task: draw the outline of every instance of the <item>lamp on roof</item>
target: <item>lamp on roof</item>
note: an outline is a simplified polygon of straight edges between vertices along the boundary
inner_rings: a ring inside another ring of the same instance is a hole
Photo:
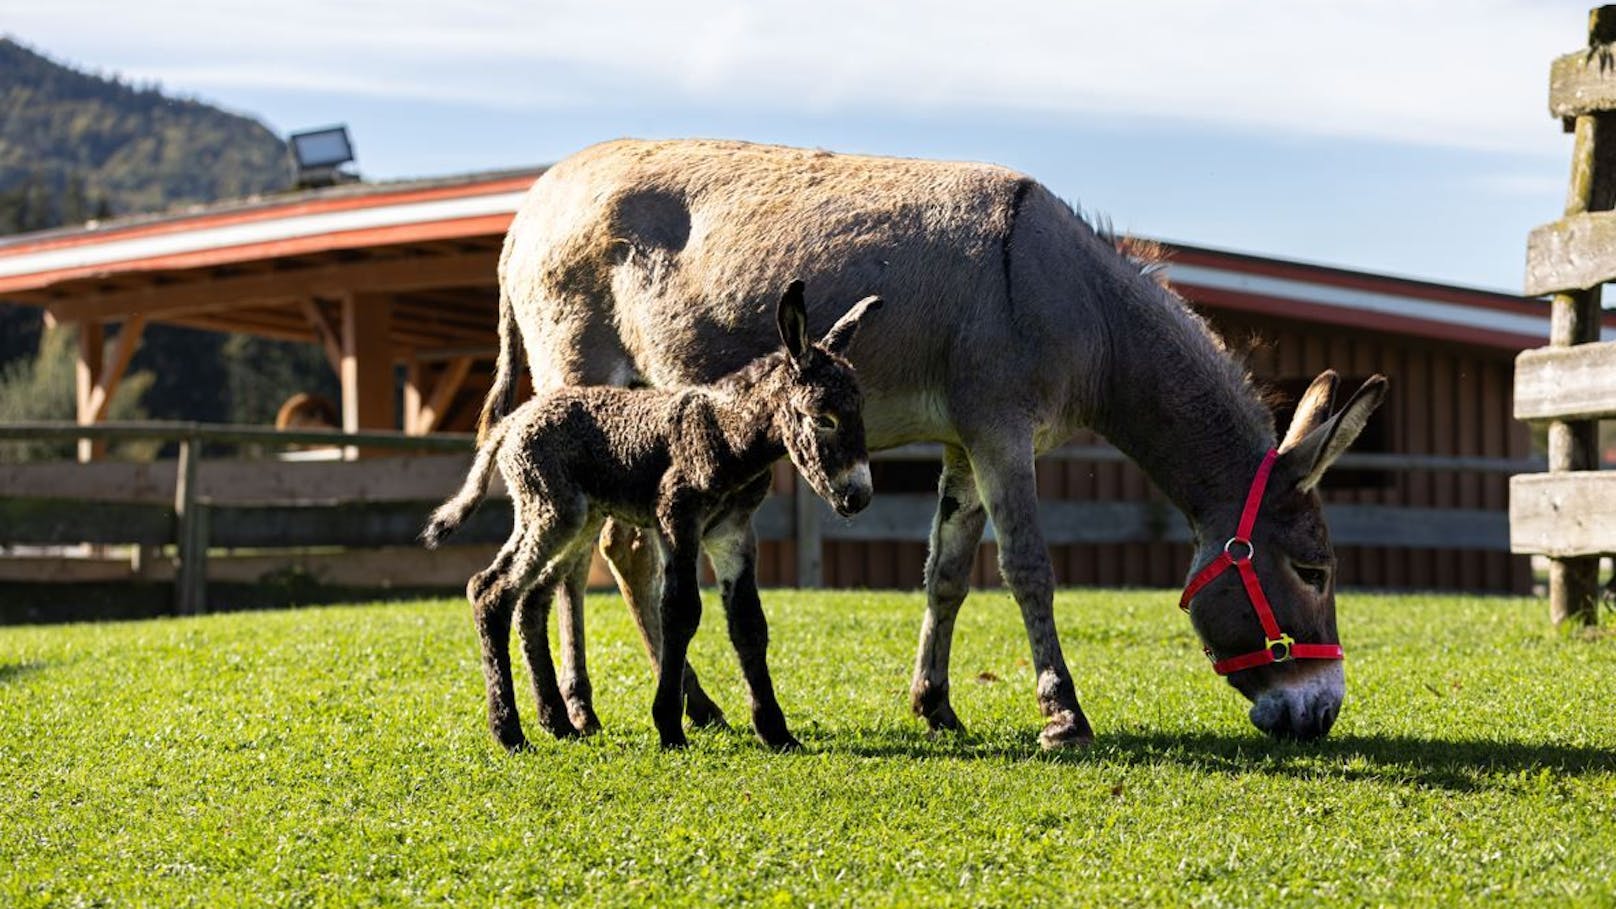
[[[298,188],[315,188],[357,181],[359,175],[342,169],[342,165],[355,161],[352,144],[345,124],[290,134],[288,139],[296,165],[296,184]]]

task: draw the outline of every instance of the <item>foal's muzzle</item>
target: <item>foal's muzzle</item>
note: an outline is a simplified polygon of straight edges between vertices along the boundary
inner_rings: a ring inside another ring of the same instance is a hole
[[[860,461],[854,466],[837,475],[831,482],[835,493],[833,505],[838,513],[845,517],[855,515],[867,507],[873,496],[873,485],[868,461]]]

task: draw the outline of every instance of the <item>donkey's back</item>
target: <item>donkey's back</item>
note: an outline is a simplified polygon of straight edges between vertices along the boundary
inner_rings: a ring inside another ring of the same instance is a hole
[[[1053,198],[1028,177],[994,165],[855,156],[738,142],[623,140],[589,148],[557,164],[536,183],[513,222],[502,258],[501,280],[540,386],[634,382],[681,384],[711,381],[772,346],[772,290],[781,274],[801,275],[814,290],[809,330],[822,333],[860,296],[879,293],[892,304],[849,353],[868,391],[867,420],[875,448],[923,438],[953,438],[948,418],[950,365],[965,346],[1007,358],[1040,357],[1046,352],[1014,349],[1043,335],[1032,322],[1047,315],[1024,311],[1009,319],[1010,236],[1020,207]],[[1055,206],[1057,224],[1037,226],[1093,234],[1062,206]]]

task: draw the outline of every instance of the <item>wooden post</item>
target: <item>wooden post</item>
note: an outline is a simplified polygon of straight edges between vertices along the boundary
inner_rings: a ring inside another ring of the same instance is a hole
[[[1616,277],[1616,268],[1605,233],[1616,199],[1616,84],[1605,63],[1616,39],[1616,6],[1602,6],[1589,13],[1589,50],[1560,57],[1550,69],[1550,113],[1574,119],[1574,140],[1564,219],[1534,231],[1527,250],[1527,292],[1551,293],[1550,346],[1516,357],[1516,387],[1544,387],[1567,362],[1588,360],[1584,375],[1610,375],[1616,364],[1608,346],[1600,344],[1600,284]],[[1559,528],[1546,542],[1521,540],[1551,557],[1548,573],[1548,609],[1554,624],[1596,624],[1600,605],[1600,539],[1571,541],[1571,532],[1601,486],[1584,472],[1598,471],[1598,419],[1614,412],[1611,402],[1602,399],[1597,381],[1578,389],[1553,386],[1537,416],[1548,417],[1548,477],[1518,477],[1511,481],[1511,527],[1551,515]],[[1530,498],[1529,490],[1556,476],[1565,491],[1549,498]],[[1521,492],[1517,520],[1516,491]]]
[[[818,588],[823,586],[823,541],[821,527],[819,502],[817,496],[809,484],[797,473],[794,486],[794,521],[797,573],[796,584],[797,588]]]
[[[381,294],[349,294],[342,299],[342,357],[341,361],[342,429],[352,433],[367,429],[396,429],[395,387],[389,330],[391,321],[391,297]],[[344,456],[349,459],[372,456],[378,452],[350,447]]]
[[[197,502],[197,470],[201,452],[201,440],[194,435],[180,441],[174,503],[177,562],[174,591],[176,611],[181,615],[199,614],[205,610],[206,596],[206,558],[207,536],[205,511]]]
[[[78,358],[76,366],[76,420],[81,425],[92,425],[96,420],[91,403],[92,394],[101,383],[104,366],[104,326],[99,322],[84,319],[78,325]],[[105,455],[106,442],[97,440],[81,439],[78,443],[78,461],[88,462]]]

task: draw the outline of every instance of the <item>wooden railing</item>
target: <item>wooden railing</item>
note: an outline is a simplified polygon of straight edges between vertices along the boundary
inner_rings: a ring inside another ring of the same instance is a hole
[[[1550,347],[1523,352],[1516,363],[1515,418],[1548,423],[1548,473],[1515,477],[1511,482],[1510,515],[1513,551],[1551,557],[1549,584],[1551,618],[1555,622],[1597,622],[1599,556],[1616,552],[1616,473],[1599,473],[1597,420],[1616,417],[1616,343],[1601,343],[1601,284],[1616,279],[1616,77],[1616,7],[1603,7],[1590,12],[1587,48],[1557,59],[1551,67],[1550,114],[1573,126],[1575,137],[1564,218],[1533,230],[1528,241],[1526,293],[1552,296]]]
[[[210,550],[274,550],[328,547],[376,572],[396,571],[406,561],[416,578],[442,576],[438,583],[457,584],[509,533],[511,514],[498,489],[455,536],[469,557],[457,559],[420,550],[392,551],[366,561],[360,551],[412,546],[430,511],[463,482],[473,439],[467,434],[409,435],[392,432],[275,431],[269,428],[178,423],[112,423],[92,426],[69,424],[12,424],[0,426],[0,440],[165,440],[179,443],[178,460],[146,463],[67,462],[0,465],[0,545],[131,544],[174,553],[175,606],[183,615],[205,607]],[[770,497],[756,517],[759,539],[792,542],[797,550],[797,583],[809,587],[822,584],[822,555],[826,541],[926,541],[937,499],[929,494],[878,494],[868,509],[852,520],[839,518],[798,480],[798,495]],[[1339,545],[1507,552],[1510,532],[1504,511],[1355,504],[1327,505],[1332,537]],[[1160,502],[1047,500],[1040,504],[1041,524],[1051,545],[1189,541],[1189,528],[1176,510]],[[1542,469],[1539,461],[1422,455],[1344,454],[1341,467],[1395,472],[1460,471],[1497,475]],[[320,445],[401,451],[417,456],[297,463],[279,460],[203,459],[204,445],[232,442],[267,446]],[[1062,448],[1043,456],[1050,460],[1116,464],[1127,459],[1112,447],[1100,445]],[[940,446],[916,445],[875,454],[878,460],[936,460]]]

